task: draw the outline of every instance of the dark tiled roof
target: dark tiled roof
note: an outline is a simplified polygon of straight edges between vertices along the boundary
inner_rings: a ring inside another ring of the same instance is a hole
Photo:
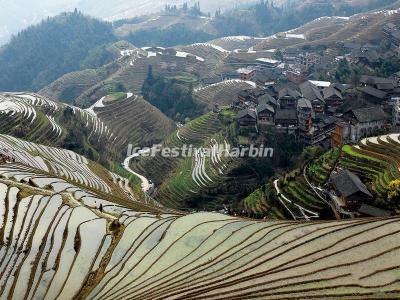
[[[258,98],[259,97],[265,94],[266,92],[265,90],[258,88],[257,88],[253,90],[252,91],[251,93]]]
[[[395,87],[396,86],[392,83],[378,83],[377,85],[376,83],[377,89],[382,90],[393,90]]]
[[[387,93],[383,91],[377,89],[370,86],[366,86],[361,88],[361,91],[366,94],[374,97],[380,99],[385,99],[387,95]]]
[[[275,118],[279,120],[297,120],[297,113],[295,109],[277,109],[276,112]]]
[[[274,98],[269,94],[267,93],[263,95],[258,99],[259,104],[266,104],[270,103],[276,106],[277,106],[278,102],[275,98]]]
[[[327,99],[333,96],[336,96],[340,98],[341,99],[343,99],[343,97],[341,93],[336,89],[332,87],[328,87],[323,90],[323,95],[325,99]]]
[[[382,209],[366,204],[362,204],[358,212],[364,215],[370,216],[373,217],[387,217],[391,216],[391,212],[387,210]]]
[[[349,87],[349,85],[338,83],[334,83],[330,86],[336,89],[337,90],[342,93],[346,91]]]
[[[319,117],[319,122],[315,123],[314,126],[321,130],[325,128],[329,128],[333,125],[336,124],[339,119],[333,116],[329,116],[321,115],[320,119]]]
[[[257,118],[256,112],[251,110],[245,109],[243,110],[241,110],[238,114],[237,119],[240,119],[244,117],[249,116],[252,118],[256,120]]]
[[[395,80],[393,79],[380,77],[364,75],[360,77],[360,82],[364,84],[373,85],[379,84],[390,83],[395,84]]]
[[[370,107],[355,109],[353,109],[352,112],[357,120],[362,123],[377,121],[379,121],[387,119],[387,117],[381,107],[373,106],[374,107]]]
[[[285,97],[289,96],[296,99],[301,97],[300,93],[297,91],[286,87],[280,90],[279,91],[279,98]]]
[[[369,197],[373,197],[366,187],[361,181],[359,177],[353,173],[347,170],[342,170],[337,174],[332,176],[331,180],[337,192],[342,196],[346,198],[353,195],[358,192],[362,193]]]
[[[250,96],[250,95],[249,91],[245,90],[241,91],[238,93],[239,98],[240,97],[242,97],[246,98]]]
[[[264,82],[274,81],[274,80],[273,76],[265,74],[259,74],[258,72],[257,76],[256,74],[253,80],[255,81],[259,81]]]
[[[305,82],[300,85],[300,89],[303,96],[305,98],[309,99],[310,101],[319,100],[323,102],[324,102],[324,99],[321,92],[318,88],[318,87],[308,81],[306,82]]]
[[[264,111],[269,111],[273,113],[275,113],[275,110],[271,105],[267,104],[262,104],[257,107],[257,112],[258,114]]]
[[[312,105],[310,101],[308,99],[302,98],[298,100],[297,107],[302,108],[307,108],[312,109]]]

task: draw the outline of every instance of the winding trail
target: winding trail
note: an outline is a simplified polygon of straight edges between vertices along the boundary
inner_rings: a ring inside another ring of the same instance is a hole
[[[341,219],[340,215],[337,211],[335,207],[331,202],[326,200],[325,197],[322,196],[325,191],[322,188],[318,187],[311,183],[312,182],[308,179],[307,172],[307,171],[309,164],[308,164],[304,167],[303,172],[303,176],[306,182],[309,186],[320,199],[331,208],[337,220],[339,220]]]
[[[277,193],[279,201],[280,201],[289,212],[295,220],[299,219],[303,219],[303,218],[308,221],[312,218],[318,218],[319,214],[303,207],[294,202],[281,193],[281,192],[278,185],[279,179],[278,179],[274,181],[274,187]],[[297,207],[297,208],[303,216],[296,216],[289,208],[284,202],[284,201]],[[309,215],[305,214],[308,213]]]
[[[87,109],[84,110],[89,113],[89,114],[93,116],[97,116],[98,115],[94,112],[94,108],[100,107],[104,107],[103,100],[104,100],[106,96],[103,97],[97,101],[91,106]]]
[[[103,103],[104,99],[108,96],[103,96],[102,98],[97,101],[91,106],[89,108],[85,109],[86,112],[93,116],[97,117],[97,115],[95,111],[93,110],[96,108],[100,108],[105,107],[105,104]],[[127,94],[126,92],[126,97],[125,99],[131,98],[134,94],[130,92],[128,92]]]
[[[141,185],[142,189],[143,192],[146,193],[150,190],[151,186],[151,185],[148,179],[142,175],[139,174],[135,172],[129,167],[131,159],[135,158],[146,152],[150,152],[150,150],[149,150],[145,152],[144,151],[140,151],[131,155],[124,160],[123,165],[124,169],[131,173],[140,179],[142,183]]]

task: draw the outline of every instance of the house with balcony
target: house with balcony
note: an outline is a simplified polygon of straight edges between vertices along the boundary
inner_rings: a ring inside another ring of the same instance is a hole
[[[347,143],[357,143],[363,138],[377,134],[388,129],[388,122],[389,118],[380,106],[373,106],[357,109],[352,109],[344,113],[343,120],[336,122],[336,127],[332,135],[332,146],[337,147]]]
[[[275,123],[275,108],[269,104],[261,104],[256,108],[258,119],[258,124],[263,125],[274,125]]]
[[[278,95],[279,100],[280,104],[280,107],[284,109],[296,109],[297,105],[297,100],[301,98],[301,94],[297,91],[293,89],[286,87],[284,88],[279,90]]]

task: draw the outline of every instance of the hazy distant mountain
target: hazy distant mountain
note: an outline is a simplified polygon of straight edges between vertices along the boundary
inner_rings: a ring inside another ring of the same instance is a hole
[[[0,91],[37,90],[66,73],[88,67],[92,67],[90,61],[101,59],[99,65],[104,64],[107,60],[102,61],[102,57],[107,56],[107,51],[97,48],[115,40],[111,25],[107,22],[76,13],[64,13],[49,19],[18,33],[0,52]],[[88,61],[90,66],[84,66]]]
[[[120,0],[109,1],[87,0],[42,0],[38,1],[24,0],[0,0],[0,45],[6,42],[11,35],[28,26],[35,23],[48,16],[53,16],[61,12],[73,10],[77,8],[86,14],[109,20],[132,17],[143,14],[160,11],[166,4],[179,5],[185,2],[196,2],[193,0]],[[257,0],[202,0],[200,1],[203,12],[213,12],[218,9],[232,8],[236,6],[257,1]]]

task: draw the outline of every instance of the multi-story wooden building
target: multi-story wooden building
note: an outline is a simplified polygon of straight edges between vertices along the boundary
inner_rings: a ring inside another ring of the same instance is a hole
[[[298,124],[299,130],[303,133],[305,133],[310,131],[312,127],[313,109],[311,103],[308,99],[302,98],[298,100],[297,107]]]

